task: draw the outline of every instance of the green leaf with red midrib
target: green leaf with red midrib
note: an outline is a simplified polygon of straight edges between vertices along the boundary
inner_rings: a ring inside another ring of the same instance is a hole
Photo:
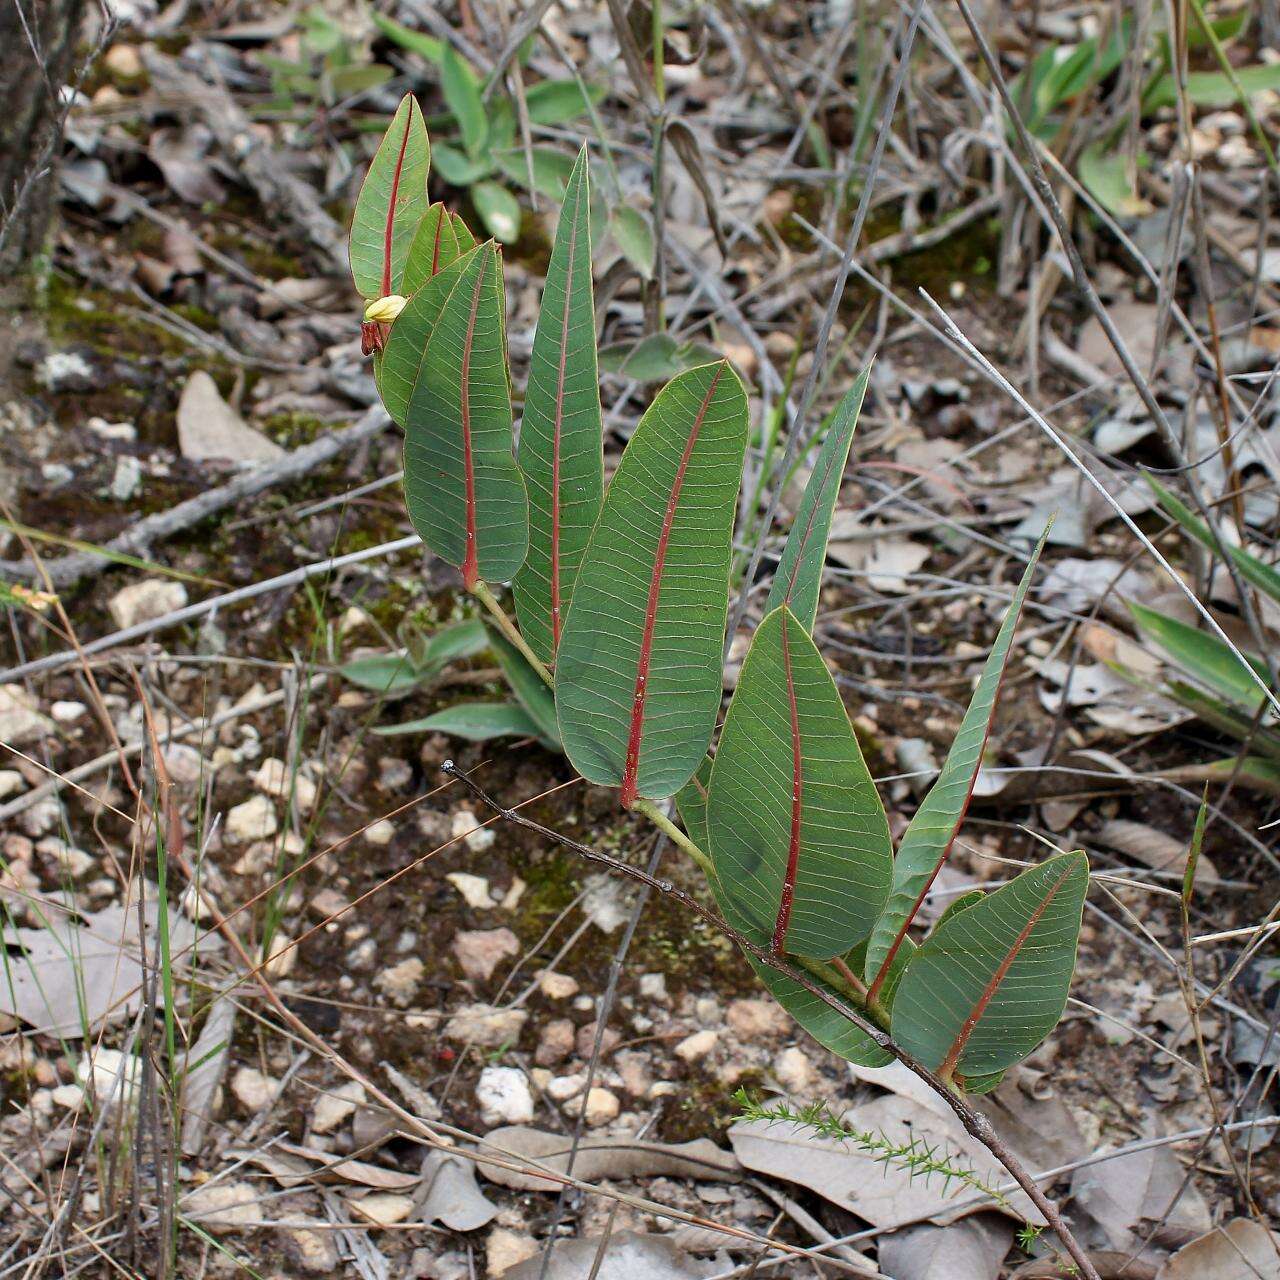
[[[356,201],[349,241],[350,261],[357,291],[367,300],[400,292],[405,259],[415,232],[428,204],[426,186],[430,163],[430,147],[423,116],[413,96],[405,94],[373,158]]]
[[[869,378],[869,367],[862,371],[835,411],[791,529],[763,611],[766,616],[783,603],[787,604],[807,631],[812,631],[816,616],[830,528],[842,478]]]
[[[527,545],[527,506],[522,479],[512,454],[512,422],[503,325],[505,304],[498,253],[491,241],[468,258],[436,321],[409,399],[405,427],[405,486],[411,520],[429,549],[460,568],[468,588],[481,580],[508,581],[522,565]]]
[[[533,346],[517,455],[530,497],[530,550],[525,564],[514,583],[516,610],[522,632],[537,655],[553,663],[579,566],[600,509],[603,489],[603,422],[600,408],[591,268],[589,180],[585,147],[576,161],[568,185],[548,269]]]
[[[666,798],[680,789],[700,765],[713,731],[721,693],[721,652],[726,618],[732,521],[746,443],[746,398],[741,382],[723,361],[681,373],[659,393],[634,432],[610,485],[578,573],[556,661],[557,708],[567,755],[581,774],[593,782],[627,788],[626,797]]]
[[[811,637],[784,605],[765,618],[754,636],[725,719],[711,775],[706,817],[709,854],[715,871],[713,890],[728,922],[758,945],[819,961],[843,957],[865,940],[887,896],[892,873],[892,844],[887,819],[834,680]]]
[[[932,1070],[976,1076],[998,1072],[1027,1057],[1057,1023],[1066,1000],[1073,971],[1089,868],[1083,852],[1062,854],[1025,871],[998,890],[940,923],[912,956],[892,1004],[892,1036],[904,1050]]]
[[[451,216],[440,202],[430,205],[420,222],[410,245],[403,272],[400,292],[411,297],[433,278],[463,255]]]
[[[994,719],[1018,619],[1046,538],[1042,537],[1025,570],[982,671],[969,706],[936,781],[920,805],[900,841],[894,868],[892,890],[869,941],[864,971],[872,1001],[878,997],[909,928],[951,850],[968,809]]]

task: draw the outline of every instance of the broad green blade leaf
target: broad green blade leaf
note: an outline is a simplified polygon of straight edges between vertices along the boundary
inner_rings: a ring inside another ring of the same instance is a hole
[[[757,975],[780,1005],[818,1042],[847,1061],[867,1067],[887,1066],[892,1060],[891,1056],[862,1031],[841,1014],[791,979],[748,956],[749,961]],[[810,971],[809,976],[819,985],[828,987],[834,995],[852,1006],[852,1002],[848,996]]]
[[[652,279],[655,261],[655,247],[652,229],[646,216],[630,205],[621,205],[612,211],[609,226],[614,238],[623,254],[646,280]]]
[[[1204,546],[1216,557],[1221,554],[1208,526],[1170,490],[1148,473],[1146,479],[1164,510],[1187,532]],[[1227,544],[1227,552],[1237,567],[1242,577],[1274,600],[1280,603],[1280,572],[1243,549]]]
[[[478,158],[484,151],[488,128],[478,80],[473,70],[449,44],[444,45],[441,61],[441,87],[446,104],[458,122],[465,149],[470,156]]]
[[[938,928],[950,919],[985,898],[985,891],[981,889],[972,889],[953,898],[945,907],[935,924],[934,929]]]
[[[356,684],[391,697],[409,692],[438,673],[451,662],[474,656],[489,647],[489,639],[483,623],[478,620],[468,620],[442,629],[431,636],[420,647],[410,642],[408,650],[353,659],[338,668],[339,674]]]
[[[746,447],[747,407],[743,385],[726,361],[687,371],[663,389],[641,419],[612,480],[579,571],[558,652],[556,694],[561,735],[571,762],[588,781],[621,787],[624,806],[638,797],[667,798],[679,790],[695,771],[709,746],[721,698],[721,648],[726,624],[732,524]]]
[[[443,57],[443,44],[439,39],[414,30],[374,10],[369,10],[369,18],[381,31],[402,48],[419,55],[439,67]]]
[[[378,727],[372,731],[379,736],[394,736],[415,733],[439,732],[473,741],[485,741],[503,736],[539,737],[537,726],[522,707],[513,703],[477,702],[457,705],[421,719],[393,726]]]
[[[517,699],[537,728],[540,741],[558,752],[563,749],[560,742],[553,695],[550,689],[521,653],[498,630],[490,628],[488,640],[506,679]]]
[[[348,681],[387,697],[396,697],[410,692],[422,682],[423,677],[405,653],[391,653],[354,659],[338,667],[339,674]]]
[[[396,74],[391,67],[379,64],[370,64],[362,65],[355,64],[338,68],[327,74],[333,95],[340,98],[366,92],[390,80]]]
[[[1252,714],[1265,700],[1262,692],[1230,648],[1214,635],[1130,600],[1128,607],[1140,631],[1152,639],[1176,665],[1183,669],[1196,681],[1230,702],[1242,705]],[[1265,663],[1247,652],[1245,656],[1259,677],[1266,681],[1270,678]]]
[[[886,898],[893,872],[892,843],[887,818],[833,679],[811,637],[785,605],[771,613],[758,628],[745,661],[723,727],[713,769],[707,811],[709,851],[716,873],[716,895],[728,922],[754,942],[773,951],[824,960],[843,955],[867,937]]]
[[[1074,965],[1089,867],[1083,852],[1065,853],[1021,873],[1016,879],[941,925],[921,945],[901,982],[892,1012],[892,1034],[900,1046],[928,1067],[947,1077],[957,1070],[967,1076],[994,1073],[1026,1058],[1058,1022],[1066,1001]]]
[[[451,216],[460,252],[465,254],[475,247],[478,243],[459,213],[453,212]]]
[[[522,633],[540,659],[553,664],[581,560],[601,507],[603,489],[603,426],[599,394],[589,228],[589,184],[584,146],[570,180],[549,263],[532,350],[518,452],[530,504],[530,543],[528,556],[514,583],[516,611]]]
[[[439,142],[432,151],[436,170],[452,186],[465,187],[481,179],[493,169],[487,156],[473,157],[446,142]]]
[[[1192,72],[1186,76],[1186,90],[1189,100],[1197,106],[1226,107],[1235,105],[1240,98],[1232,78],[1223,72]],[[1240,91],[1249,96],[1280,89],[1280,64],[1265,63],[1236,68],[1233,75]],[[1177,105],[1177,85],[1172,75],[1166,73],[1156,81],[1143,97],[1142,105],[1144,113],[1150,113],[1162,107]]]
[[[894,865],[892,891],[873,932],[868,950],[865,974],[873,996],[878,993],[887,964],[897,950],[932,883],[945,862],[965,816],[987,744],[1018,619],[1044,543],[1043,535],[1022,576],[942,769],[902,837]]]
[[[567,123],[588,112],[590,105],[583,92],[583,88],[576,79],[545,80],[526,90],[526,101],[530,122],[541,125],[555,125]],[[588,91],[592,103],[599,103],[605,96],[603,89],[598,86],[589,86]]]
[[[1078,172],[1081,181],[1100,204],[1119,218],[1131,218],[1143,216],[1153,211],[1151,204],[1137,192],[1135,184],[1138,165],[1131,166],[1126,156],[1119,149],[1107,150],[1099,143],[1083,149],[1078,161]]]
[[[528,537],[527,503],[522,479],[512,454],[512,418],[505,353],[504,320],[505,303],[499,255],[492,241],[476,250],[450,293],[429,340],[420,373],[413,386],[405,423],[405,489],[410,518],[428,548],[460,570],[468,591],[480,580],[509,582],[524,561]]]
[[[489,636],[484,623],[478,619],[469,619],[442,628],[430,636],[423,649],[419,667],[431,673],[437,672],[453,662],[476,656],[484,651],[489,645]]]
[[[665,332],[642,338],[637,342],[630,341],[611,345],[599,351],[600,369],[644,381],[666,381],[690,369],[720,359],[720,355],[707,345],[694,342],[680,343]]]
[[[428,344],[453,289],[466,271],[473,265],[474,251],[469,255],[458,258],[429,279],[410,297],[393,324],[384,352],[375,362],[375,375],[378,389],[388,413],[401,428],[406,425],[410,401],[424,365]]]
[[[350,236],[349,252],[353,277],[358,293],[367,301],[402,292],[401,279],[412,238],[427,206],[426,184],[430,165],[430,146],[422,113],[413,95],[405,94],[375,154],[356,201]]]
[[[423,284],[462,255],[451,217],[442,204],[438,202],[429,207],[416,232],[408,253],[401,282],[401,291],[406,297],[414,294]]]
[[[498,167],[509,180],[526,188],[530,187],[529,167],[532,160],[532,186],[542,195],[555,202],[563,202],[568,181],[576,162],[561,151],[539,147],[532,148],[528,158],[522,149],[508,149],[494,152],[493,157]]]
[[[494,238],[503,243],[514,243],[519,237],[521,218],[520,208],[515,196],[498,182],[486,180],[474,184],[470,189],[470,194],[477,213],[485,227]]]
[[[1280,760],[1280,734],[1271,729],[1259,727],[1254,714],[1245,712],[1182,681],[1173,680],[1167,683],[1165,690],[1171,697],[1209,725],[1243,742],[1247,740],[1250,749],[1276,760]]]
[[[785,603],[807,631],[811,632],[815,621],[831,523],[870,371],[868,366],[858,377],[837,408],[792,525],[765,607],[766,615]]]
[[[708,846],[707,821],[707,805],[713,760],[712,756],[706,756],[690,779],[675,796],[675,804],[686,834],[704,852]]]

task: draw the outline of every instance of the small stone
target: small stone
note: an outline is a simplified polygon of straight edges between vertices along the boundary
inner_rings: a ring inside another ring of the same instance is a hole
[[[535,1053],[535,1062],[541,1066],[554,1066],[566,1059],[573,1052],[575,1040],[575,1026],[568,1018],[552,1020],[544,1026]]]
[[[486,878],[463,872],[449,873],[445,878],[460,894],[468,906],[477,909],[490,909],[495,905],[490,890],[489,882]]]
[[[367,1100],[363,1086],[358,1081],[348,1081],[319,1096],[312,1112],[311,1127],[312,1133],[325,1134],[333,1132]]]
[[[363,833],[365,839],[369,844],[380,847],[384,847],[390,845],[395,837],[396,829],[393,823],[385,819],[381,819],[368,826]]]
[[[594,1051],[598,1024],[594,1021],[578,1029],[576,1036],[576,1048],[578,1055],[584,1059],[589,1059]],[[601,1055],[608,1055],[621,1040],[621,1033],[613,1028],[606,1028],[601,1037]]]
[[[108,603],[108,610],[116,628],[125,629],[155,620],[186,605],[188,601],[187,588],[180,582],[165,579],[153,578],[129,585],[113,595]]]
[[[491,847],[495,843],[496,835],[491,827],[481,825],[480,821],[471,810],[464,807],[454,812],[451,822],[451,833],[454,839],[462,838],[467,846],[474,852],[481,852]]]
[[[57,1106],[69,1110],[78,1110],[85,1101],[83,1089],[74,1083],[55,1087],[50,1092],[51,1101]]]
[[[305,771],[298,769],[290,770],[284,761],[270,756],[262,761],[253,778],[253,785],[259,792],[282,799],[292,798],[292,802],[299,811],[308,812],[314,807],[318,790],[315,784]]]
[[[486,1243],[486,1268],[488,1277],[496,1278],[536,1255],[539,1245],[528,1232],[521,1234],[500,1226],[491,1231]]]
[[[271,951],[263,966],[264,974],[272,978],[280,978],[288,976],[293,970],[297,962],[298,948],[293,938],[284,932],[278,932],[272,940]]]
[[[519,1068],[490,1066],[483,1069],[475,1091],[480,1108],[482,1120],[491,1127],[503,1124],[529,1124],[533,1118],[534,1101],[527,1079]]]
[[[127,422],[110,423],[100,417],[90,417],[86,424],[89,430],[103,439],[130,442],[137,438],[137,429],[133,423]]]
[[[797,1047],[790,1047],[778,1054],[773,1064],[774,1074],[778,1082],[786,1092],[794,1096],[805,1096],[812,1087],[814,1077],[813,1065],[803,1050]]]
[[[74,723],[84,716],[88,709],[84,703],[76,701],[55,701],[50,708],[50,713],[55,722],[63,724],[69,724]]]
[[[638,990],[641,997],[661,1003],[666,1003],[669,998],[666,988],[665,975],[661,973],[647,973],[641,975],[638,982]]]
[[[379,791],[385,794],[398,795],[407,791],[412,781],[412,769],[408,762],[396,756],[384,756],[378,760],[378,777],[375,785]]]
[[[389,1226],[405,1221],[415,1208],[412,1196],[388,1192],[375,1192],[350,1202],[354,1211],[368,1221],[381,1226]]]
[[[265,795],[257,794],[228,811],[224,828],[224,837],[232,843],[245,843],[268,838],[278,831],[278,823],[275,805]]]
[[[53,732],[54,726],[50,719],[39,712],[37,699],[22,686],[17,684],[0,685],[0,740],[12,746],[17,746],[45,736]]]
[[[263,1193],[248,1182],[231,1181],[214,1183],[196,1188],[185,1195],[183,1205],[184,1215],[208,1231],[218,1234],[230,1232],[267,1218],[266,1207],[258,1203]]]
[[[53,864],[60,879],[64,877],[79,879],[97,866],[96,858],[86,852],[69,845],[58,836],[50,836],[40,840],[36,846],[36,850]]]
[[[82,1055],[76,1067],[77,1079],[86,1092],[92,1092],[100,1107],[105,1105],[131,1107],[141,1075],[141,1060],[134,1056],[127,1056],[120,1051],[106,1048],[99,1048],[91,1055]]]
[[[620,1111],[620,1102],[616,1095],[609,1090],[601,1087],[592,1087],[587,1094],[584,1116],[588,1125],[597,1127],[608,1123],[617,1117]]]
[[[334,1237],[335,1233],[324,1224],[317,1221],[314,1228],[299,1225],[286,1229],[283,1236],[284,1248],[294,1263],[305,1272],[329,1276],[336,1275],[341,1262]]]
[[[691,1034],[675,1046],[675,1054],[686,1062],[691,1064],[706,1057],[715,1049],[719,1037],[716,1031],[707,1029]]]
[[[0,771],[0,800],[26,790],[26,782],[22,774],[16,770],[5,769]]]
[[[453,939],[452,949],[467,977],[475,981],[488,981],[495,969],[504,959],[517,956],[520,952],[519,941],[508,927],[490,930],[460,931]]]
[[[788,1035],[792,1026],[790,1018],[778,1003],[770,1000],[749,998],[734,1000],[728,1007],[726,1019],[731,1029],[744,1039],[752,1041]]]
[[[252,1067],[242,1066],[235,1073],[231,1082],[231,1091],[247,1113],[255,1114],[266,1109],[275,1098],[279,1088],[279,1081]]]
[[[546,1093],[554,1100],[562,1103],[580,1095],[586,1086],[587,1078],[585,1073],[577,1073],[569,1075],[552,1077],[546,1084]]]
[[[52,351],[39,361],[34,371],[35,379],[52,392],[94,390],[95,372],[92,364],[80,353],[72,351]]]
[[[422,960],[416,957],[410,957],[382,971],[374,980],[374,985],[384,992],[393,1003],[402,1006],[409,1004],[420,985],[425,973],[425,966]]]
[[[579,983],[571,976],[550,971],[545,971],[539,979],[539,987],[543,995],[552,1000],[563,1000],[576,995],[579,990]]]
[[[197,462],[216,460],[244,464],[276,461],[285,455],[282,447],[245,423],[238,413],[223,399],[213,378],[204,370],[196,370],[190,376],[181,394],[177,410],[177,432],[180,451],[185,458]]]
[[[171,744],[163,749],[164,764],[171,781],[178,786],[194,786],[206,775],[207,768],[199,752],[196,748],[186,744]]]
[[[625,1051],[615,1056],[614,1063],[626,1092],[633,1097],[644,1097],[652,1086],[648,1060],[645,1054],[633,1051]]]
[[[343,913],[349,905],[344,895],[332,888],[326,888],[318,891],[309,901],[308,908],[311,914],[319,920],[327,920]]]
[[[130,44],[114,44],[105,53],[102,60],[105,67],[114,77],[124,80],[134,80],[143,76],[145,69],[142,59],[136,47]]]
[[[122,455],[117,458],[109,490],[110,495],[114,500],[123,502],[133,499],[141,486],[142,470],[140,461],[131,455]]]
[[[460,1008],[445,1025],[445,1038],[485,1048],[495,1049],[516,1043],[529,1014],[522,1009],[499,1009],[487,1004],[477,1003]]]

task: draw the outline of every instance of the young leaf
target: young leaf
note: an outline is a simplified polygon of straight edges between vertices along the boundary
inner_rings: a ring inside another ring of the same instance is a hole
[[[470,194],[477,213],[485,227],[494,238],[503,243],[513,243],[519,238],[521,219],[519,204],[511,193],[499,183],[491,180],[485,180],[471,185]]]
[[[509,149],[493,152],[493,158],[497,166],[510,181],[527,188],[530,184],[530,159],[532,162],[532,186],[538,193],[555,202],[564,202],[567,183],[576,163],[561,151],[535,146],[527,157],[523,149]]]
[[[424,363],[429,342],[452,290],[473,262],[474,250],[468,255],[456,259],[428,280],[412,294],[394,323],[384,351],[375,361],[375,376],[379,392],[390,416],[401,428],[406,425],[410,402]]]
[[[441,87],[446,104],[458,122],[465,149],[470,157],[477,158],[483,153],[488,132],[488,125],[478,82],[475,73],[450,45],[446,44],[443,49],[441,63]]]
[[[589,227],[589,180],[584,146],[571,177],[554,242],[534,338],[517,456],[530,500],[530,544],[528,556],[514,583],[516,611],[522,633],[543,661],[553,662],[582,556],[600,510],[603,490],[603,427],[599,395]]]
[[[837,408],[791,528],[765,607],[766,615],[785,603],[807,631],[812,631],[816,616],[830,527],[852,440],[865,394],[870,368],[863,370]]]
[[[589,86],[590,102],[584,97],[583,88],[576,79],[544,80],[526,90],[526,103],[530,121],[535,124],[547,126],[565,124],[588,112],[591,103],[599,103],[605,95],[603,89],[597,86]]]
[[[936,928],[915,954],[900,985],[891,1015],[894,1040],[923,1064],[947,1077],[958,1070],[967,1076],[995,1073],[1027,1057],[1058,1022],[1066,1001],[1074,964],[1088,877],[1088,861],[1082,852],[1062,854],[1021,873],[1016,879]]]
[[[537,728],[539,740],[557,751],[562,750],[556,718],[554,699],[549,688],[523,655],[497,630],[491,628],[489,634],[490,643],[505,677],[520,704]]]
[[[433,149],[433,158],[437,171],[444,180],[451,185],[461,187],[468,186],[482,178],[492,170],[492,166],[487,156],[473,157],[446,142],[440,142]]]
[[[707,806],[711,774],[714,761],[708,754],[701,762],[694,774],[674,798],[677,811],[687,835],[704,852],[708,847]]]
[[[733,513],[747,442],[747,406],[743,385],[724,360],[681,374],[659,393],[634,432],[611,483],[579,570],[556,661],[556,699],[562,739],[571,762],[589,781],[621,787],[624,806],[638,797],[666,798],[678,791],[696,770],[710,742],[721,697],[721,648],[725,631]]]
[[[476,246],[478,242],[460,215],[454,211],[451,217],[460,252],[464,254]]]
[[[610,229],[619,248],[627,259],[639,272],[646,281],[652,279],[655,260],[655,248],[653,234],[649,221],[643,213],[629,205],[621,205],[614,210],[610,218]]]
[[[716,871],[716,895],[728,921],[748,938],[778,954],[789,953],[821,960],[842,956],[867,937],[887,896],[893,872],[892,842],[885,813],[834,681],[810,635],[784,605],[767,616],[755,634],[726,717],[712,773],[707,813],[709,852]]]
[[[374,10],[369,10],[369,18],[384,34],[401,47],[422,57],[438,66],[443,59],[443,44],[439,39],[414,30]]]
[[[436,202],[429,207],[417,229],[407,255],[401,283],[401,292],[406,296],[411,296],[427,281],[462,255],[452,219],[442,203]]]
[[[414,689],[421,683],[422,677],[407,655],[403,652],[375,655],[354,659],[338,667],[338,672],[344,679],[391,699],[406,694]]]
[[[375,154],[356,201],[349,243],[351,268],[357,291],[367,301],[402,292],[402,275],[409,247],[427,203],[426,185],[430,164],[430,146],[422,113],[413,95],[405,94]]]
[[[987,743],[1018,618],[1043,546],[1043,536],[1019,583],[939,776],[919,807],[901,839],[893,871],[893,887],[883,912],[876,922],[868,949],[865,973],[873,999],[878,994],[892,960],[931,885],[946,860],[967,811]]]
[[[405,487],[410,519],[430,550],[460,568],[468,591],[480,580],[507,581],[519,570],[527,550],[528,524],[524,485],[512,453],[512,420],[504,339],[504,298],[499,253],[491,241],[474,252],[448,297],[426,347],[421,372],[414,383],[406,414]]]
[[[537,725],[522,707],[513,703],[476,702],[460,704],[423,718],[398,725],[374,728],[373,732],[380,736],[394,736],[412,733],[443,733],[473,741],[485,741],[503,736],[539,737]]]

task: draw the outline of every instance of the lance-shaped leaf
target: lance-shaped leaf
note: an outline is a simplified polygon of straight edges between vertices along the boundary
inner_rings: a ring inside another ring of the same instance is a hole
[[[888,974],[888,968],[920,906],[948,856],[967,811],[989,737],[1016,625],[1044,542],[1043,536],[1016,590],[941,772],[902,836],[893,870],[893,884],[889,899],[874,928],[868,950],[865,973],[874,999]]]
[[[430,165],[430,148],[423,115],[413,95],[405,94],[375,154],[356,201],[350,236],[350,261],[356,288],[362,297],[370,300],[402,292],[402,279],[409,248],[427,205],[426,183]]]
[[[825,1047],[850,1062],[867,1067],[887,1066],[892,1060],[891,1055],[841,1013],[789,977],[761,963],[752,957],[748,958],[757,975],[772,995],[806,1032]],[[807,975],[816,985],[827,990],[847,1005],[856,1009],[856,1004],[846,992],[839,989],[832,982],[827,982],[810,970]]]
[[[454,211],[451,217],[460,252],[465,253],[476,246],[478,242],[460,215]]]
[[[412,295],[426,282],[462,255],[452,217],[440,201],[429,206],[419,225],[410,245],[403,272],[400,292],[406,296]]]
[[[1026,1057],[1055,1026],[1063,1011],[1074,966],[1088,876],[1088,862],[1083,852],[1065,853],[1021,873],[1014,881],[948,919],[925,940],[909,964],[893,1005],[892,1033],[901,1048],[941,1075],[985,1075],[1003,1070]]]
[[[833,514],[868,381],[869,369],[864,369],[836,410],[794,520],[765,605],[767,615],[785,602],[807,631],[812,631],[816,617],[823,570]]]
[[[415,733],[443,733],[473,741],[484,741],[507,736],[540,738],[537,725],[521,705],[514,703],[474,702],[455,705],[420,719],[397,725],[374,728],[373,733],[382,736],[394,736]]]
[[[835,683],[811,637],[785,605],[768,615],[755,634],[724,723],[712,773],[707,812],[709,851],[716,873],[717,896],[728,921],[754,942],[779,954],[788,953],[824,960],[843,955],[867,937],[886,899],[892,875],[892,843],[887,819]]]
[[[384,351],[374,362],[376,383],[385,407],[394,421],[402,427],[406,425],[410,402],[425,361],[428,344],[451,292],[469,266],[476,250],[472,250],[469,255],[457,258],[425,282],[408,300],[393,325]]]
[[[525,479],[530,505],[530,546],[525,565],[514,581],[516,611],[523,635],[542,660],[553,663],[581,559],[600,510],[603,490],[603,429],[599,393],[591,268],[589,180],[584,146],[570,178],[550,260],[533,345],[517,457]]]
[[[537,727],[539,738],[546,744],[561,750],[553,695],[545,682],[520,651],[495,629],[489,628],[490,644],[498,660],[504,676],[520,704]]]
[[[556,698],[562,739],[571,762],[589,781],[621,787],[624,806],[639,797],[662,798],[674,795],[695,772],[709,744],[721,698],[721,655],[727,612],[732,521],[746,447],[747,407],[743,384],[725,361],[686,371],[663,388],[640,421],[614,475],[579,570],[557,657]]]
[[[512,453],[512,418],[505,353],[503,289],[499,254],[491,242],[477,249],[447,298],[431,336],[409,401],[405,426],[405,488],[410,520],[430,550],[461,569],[465,587],[472,589],[479,580],[508,581],[520,568],[528,545],[527,503],[522,479]]]
[[[708,846],[707,819],[707,807],[711,774],[714,761],[711,756],[705,756],[694,774],[675,796],[676,808],[687,835],[704,852]]]

